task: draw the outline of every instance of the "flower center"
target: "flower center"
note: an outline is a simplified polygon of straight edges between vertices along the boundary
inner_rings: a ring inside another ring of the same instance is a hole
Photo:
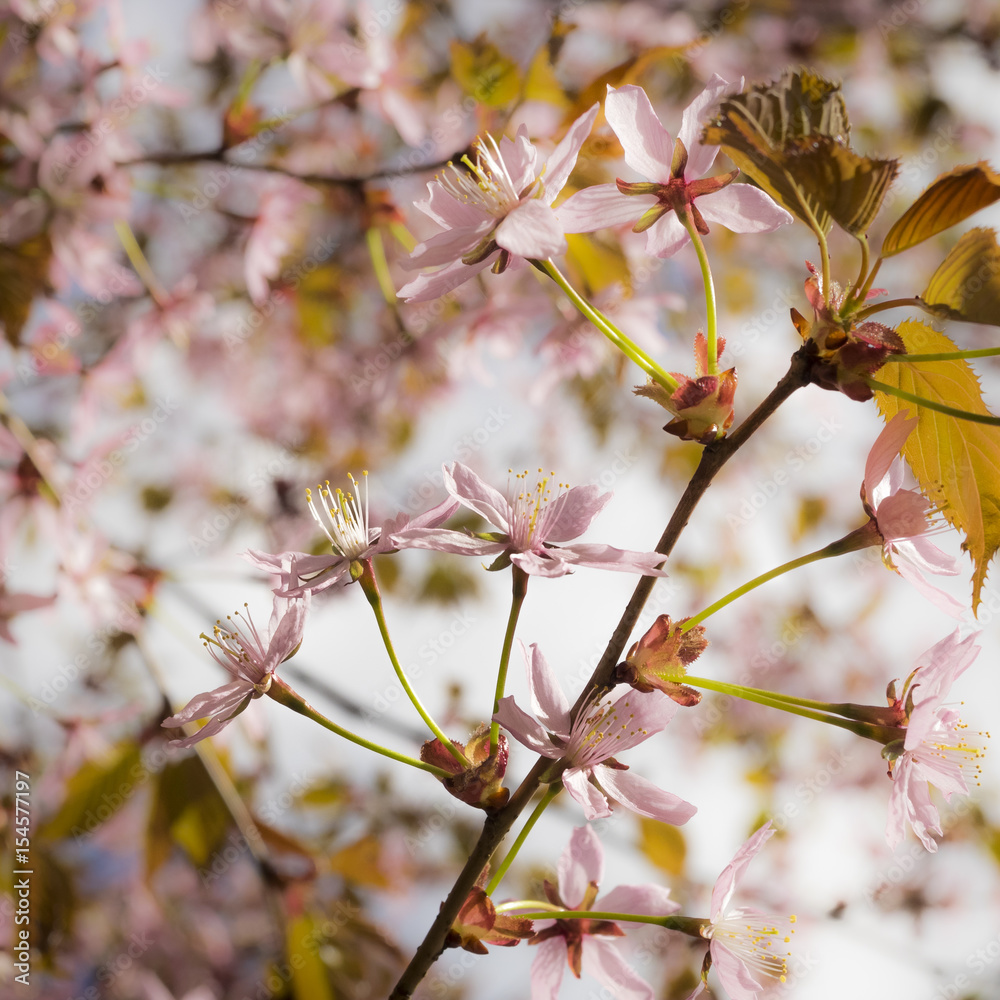
[[[737,910],[725,915],[720,921],[704,929],[702,933],[707,938],[716,940],[720,945],[737,957],[750,971],[782,982],[786,981],[790,951],[782,950],[782,945],[789,943],[794,930],[790,925],[795,923],[797,917],[793,915],[786,919],[742,910]]]
[[[256,686],[260,682],[266,656],[266,645],[247,610],[245,614],[239,611],[232,615],[227,615],[227,627],[218,619],[215,625],[212,638],[202,633],[206,647],[217,661],[228,669],[235,667],[238,673]],[[214,650],[209,648],[210,644],[218,648],[229,663],[228,665]]]
[[[985,740],[989,738],[989,732],[968,733],[968,725],[957,719],[950,725],[941,720],[921,743],[919,751],[922,756],[930,756],[944,762],[960,774],[968,787],[981,785],[982,766],[979,762],[985,757],[986,749]]]
[[[329,539],[335,552],[350,560],[361,558],[371,545],[367,485],[367,471],[363,471],[364,493],[363,504],[360,498],[361,486],[352,475],[348,476],[359,496],[338,489],[331,490],[329,481],[318,487],[319,497],[314,497],[310,489],[306,489],[306,498],[312,515]]]
[[[607,761],[615,754],[619,741],[627,741],[625,750],[648,736],[648,730],[634,725],[634,713],[630,709],[631,695],[626,695],[615,701],[599,701],[586,709],[574,726],[563,755],[573,766],[585,768]]]
[[[456,200],[473,206],[498,219],[502,219],[537,187],[541,190],[541,178],[536,178],[525,190],[518,192],[500,153],[499,147],[491,135],[478,137],[474,146],[475,163],[467,156],[463,156],[461,162],[468,169],[464,170],[452,163],[448,163],[448,171],[437,179],[444,189]]]
[[[533,490],[517,488],[522,484],[527,484],[528,471],[514,475],[518,483],[513,487],[519,491],[511,498],[511,514],[510,518],[511,540],[518,551],[527,551],[533,548],[532,539],[539,522],[540,517],[548,504],[559,501],[564,495],[563,491],[569,489],[568,484],[559,483],[554,494],[549,485],[553,472],[537,481]],[[508,486],[508,496],[514,493]],[[540,467],[537,474],[542,475],[543,471]],[[539,544],[545,540],[540,538]]]

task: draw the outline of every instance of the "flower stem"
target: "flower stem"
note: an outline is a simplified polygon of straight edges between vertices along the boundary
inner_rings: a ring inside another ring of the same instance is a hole
[[[862,527],[820,549],[787,562],[757,577],[737,588],[696,615],[687,619],[678,626],[679,633],[683,634],[738,598],[780,575],[819,560],[836,556],[862,548],[881,543],[881,539],[877,532],[870,530],[870,522]]]
[[[549,785],[512,845],[503,861],[497,868],[490,880],[485,890],[487,895],[491,895],[496,889],[512,863],[531,830],[541,815],[562,788],[562,783],[557,781]]]
[[[864,380],[870,388],[899,398],[925,408],[967,421],[995,426],[1000,426],[1000,418],[991,414],[980,414],[962,410],[913,394],[869,377]]]
[[[907,354],[903,355],[891,354],[886,358],[886,363],[908,363],[925,362],[948,361],[989,357],[1000,355],[1000,348],[987,348],[983,349],[937,353],[917,354]]]
[[[512,565],[512,602],[502,649],[496,685],[492,715],[497,712],[504,693],[506,679],[515,631],[520,611],[527,592],[528,574],[517,565]],[[489,752],[491,756],[496,753],[499,739],[499,722],[493,721],[490,727],[490,737]]]
[[[862,284],[865,280],[868,274],[870,255],[867,234],[856,235],[861,251],[861,260],[859,274],[854,286],[854,293],[852,296],[852,301],[864,301],[859,297],[866,293],[862,293]]]
[[[575,290],[568,280],[550,260],[534,262],[537,267],[552,278],[577,309],[582,314],[628,357],[671,393],[678,389],[678,383],[637,345],[610,321],[602,312],[592,305]]]
[[[380,595],[371,559],[365,559],[363,565],[363,572],[358,581],[373,610],[381,636],[398,680],[418,713],[434,735],[463,768],[468,767],[469,763],[462,751],[448,738],[426,710],[410,684],[400,664],[388,632]]]
[[[397,752],[359,736],[333,722],[321,714],[292,689],[281,678],[274,676],[267,694],[274,700],[349,741],[381,755],[430,773],[441,779],[450,777],[450,773],[443,769]]]
[[[599,911],[557,909],[552,911],[518,913],[517,916],[529,919],[587,919],[637,922],[664,926],[665,916],[660,916]]]
[[[718,374],[717,310],[714,283],[707,254],[702,238],[694,223],[689,205],[685,204],[684,211],[676,213],[688,233],[697,254],[704,284],[706,304],[706,339],[707,345],[706,374],[713,375]]]
[[[902,298],[892,299],[872,304],[861,309],[856,313],[855,318],[859,321],[873,314],[895,308],[902,308],[917,307],[926,310],[926,305],[919,297],[904,297]]]
[[[163,308],[169,300],[169,295],[156,277],[130,227],[126,221],[119,221],[114,223],[114,228],[125,251],[136,272],[146,287],[157,306]]]
[[[840,727],[883,745],[905,737],[905,729],[839,717],[827,711],[841,706],[795,698],[772,692],[689,675],[683,677],[685,683],[770,707],[806,718]],[[822,707],[825,711],[816,711],[809,705]]]

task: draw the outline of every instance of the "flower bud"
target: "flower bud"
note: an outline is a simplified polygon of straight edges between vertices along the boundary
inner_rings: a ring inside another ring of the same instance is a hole
[[[481,886],[475,886],[470,892],[447,935],[445,947],[460,947],[475,954],[487,954],[486,943],[501,946],[514,946],[522,939],[532,936],[533,925],[530,919],[502,914],[498,915],[492,901]]]
[[[429,740],[422,745],[420,756],[421,760],[448,771],[450,776],[441,780],[443,784],[451,794],[470,805],[492,812],[505,805],[509,797],[509,790],[502,785],[509,754],[508,742],[504,734],[500,732],[495,755],[490,755],[489,727],[485,723],[476,730],[467,745],[452,741],[464,754],[470,763],[465,767],[445,748],[439,739]]]
[[[686,674],[688,665],[696,660],[708,645],[703,626],[698,625],[685,632],[679,631],[683,621],[673,624],[668,615],[660,615],[642,638],[632,646],[624,662],[618,666],[617,679],[630,685],[640,692],[647,692],[657,688],[679,704],[688,707],[698,704],[701,699],[701,693],[678,681]]]

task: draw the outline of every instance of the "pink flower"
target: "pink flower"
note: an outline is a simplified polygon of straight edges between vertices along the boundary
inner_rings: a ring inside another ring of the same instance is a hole
[[[599,108],[596,104],[573,123],[546,163],[540,165],[538,153],[522,125],[513,140],[503,136],[498,144],[489,136],[477,139],[475,163],[464,157],[465,170],[450,163],[447,171],[428,185],[429,199],[415,205],[444,230],[416,247],[408,266],[417,267],[445,265],[435,272],[420,275],[401,289],[398,295],[411,302],[436,298],[468,280],[490,265],[497,274],[521,259],[545,259],[566,251],[565,235],[551,206],[569,177],[583,143],[591,129]]]
[[[696,811],[695,806],[632,773],[611,755],[636,746],[664,728],[678,709],[676,703],[658,692],[640,694],[630,689],[616,698],[606,696],[583,707],[575,721],[571,721],[569,703],[536,643],[527,650],[522,643],[534,718],[523,711],[510,696],[502,699],[493,720],[499,722],[513,737],[533,751],[551,759],[563,761],[568,765],[560,776],[566,791],[581,805],[588,820],[611,816],[610,798],[616,800],[635,813],[676,825],[684,824]]]
[[[7,590],[3,581],[3,574],[0,574],[0,639],[12,644],[17,642],[9,627],[9,622],[21,613],[52,605],[56,600],[55,595],[45,596],[26,593],[12,593]]]
[[[315,555],[299,552],[272,554],[250,549],[244,555],[257,568],[281,578],[281,585],[274,591],[282,597],[295,598],[351,583],[350,569],[352,564],[408,545],[395,540],[405,527],[417,530],[434,528],[452,515],[458,506],[457,501],[450,499],[411,519],[408,515],[400,514],[384,523],[382,527],[370,527],[366,473],[363,499],[359,482],[350,476],[358,496],[338,489],[331,491],[329,482],[318,488],[319,498],[307,489],[307,500],[312,515],[329,539],[332,550],[331,554]]]
[[[552,577],[566,575],[579,565],[664,577],[666,572],[654,568],[666,558],[657,552],[640,553],[597,544],[554,545],[576,537],[585,531],[611,498],[611,493],[600,494],[597,486],[575,487],[552,496],[547,477],[540,480],[533,491],[521,491],[511,500],[487,484],[463,464],[457,462],[443,468],[445,487],[454,500],[477,513],[501,531],[472,536],[448,529],[429,529],[414,525],[393,535],[393,541],[400,546],[429,549],[469,555],[503,555],[528,574]],[[527,476],[526,472],[517,476],[518,484]]]
[[[901,488],[903,477],[903,463],[899,453],[918,420],[906,411],[900,411],[888,423],[876,440],[867,459],[864,481],[861,490],[861,499],[882,540],[884,563],[913,585],[939,608],[954,617],[962,617],[965,608],[962,604],[926,581],[924,573],[955,575],[959,572],[959,561],[945,554],[926,538],[931,526],[927,516],[934,506],[919,492]]]
[[[957,630],[922,654],[922,664],[911,675],[895,705],[907,714],[906,734],[900,754],[890,757],[890,774],[893,781],[886,832],[887,841],[892,849],[903,839],[907,821],[927,850],[933,852],[938,848],[931,834],[942,835],[939,813],[930,800],[929,783],[938,787],[949,801],[953,793],[968,795],[970,781],[978,784],[979,760],[985,753],[981,734],[967,735],[957,712],[943,704],[953,683],[977,657],[980,651],[973,634],[961,641]],[[895,683],[889,690],[894,695]]]
[[[788,952],[780,948],[781,944],[789,942],[795,917],[778,918],[745,908],[729,909],[736,888],[750,862],[775,831],[766,823],[744,843],[716,882],[712,894],[710,923],[702,928],[701,934],[710,940],[709,964],[714,965],[724,988],[733,1000],[759,1000],[765,988],[758,979],[765,978],[785,982]],[[703,983],[694,991],[689,1000],[703,992],[707,967],[702,975]]]
[[[700,144],[701,120],[731,85],[717,75],[684,112],[676,144],[660,122],[644,90],[638,86],[609,87],[605,107],[607,121],[621,142],[627,166],[650,181],[646,183],[627,183],[623,181],[588,187],[570,197],[556,212],[566,233],[585,232],[632,222],[634,232],[648,231],[646,253],[664,258],[674,255],[691,238],[678,217],[689,212],[699,234],[709,233],[708,222],[718,223],[737,233],[769,233],[793,218],[760,189],[747,184],[732,184],[739,171],[699,180],[713,165],[719,148]]]
[[[539,929],[528,944],[540,946],[531,970],[532,1000],[556,1000],[567,963],[577,979],[584,967],[619,1000],[652,1000],[654,994],[650,986],[624,961],[612,939],[624,936],[624,931],[613,921],[582,918],[535,922]],[[604,856],[600,840],[589,826],[575,828],[569,844],[562,854],[557,867],[558,889],[546,881],[544,887],[548,901],[567,910],[592,910],[650,915],[659,915],[675,912],[679,907],[669,896],[669,890],[654,885],[618,886],[598,899],[597,892],[604,873]]]
[[[210,717],[210,721],[194,735],[172,742],[177,747],[186,748],[221,731],[248,706],[251,700],[268,692],[277,667],[295,653],[302,640],[308,600],[285,600],[277,598],[274,603],[268,630],[261,635],[249,615],[238,611],[235,616],[227,616],[226,626],[219,620],[214,628],[214,637],[202,636],[213,658],[233,677],[232,681],[210,692],[195,696],[182,711],[164,720],[162,725],[169,728],[178,727],[201,718]]]
[[[289,177],[270,178],[262,195],[258,215],[247,241],[244,265],[246,285],[252,301],[257,307],[266,302],[270,291],[269,280],[279,275],[282,259],[291,251],[294,240],[303,233],[304,207],[319,202],[319,195],[313,188]]]

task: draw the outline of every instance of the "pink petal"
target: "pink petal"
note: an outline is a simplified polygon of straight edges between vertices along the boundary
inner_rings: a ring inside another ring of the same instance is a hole
[[[557,549],[552,549],[539,552],[516,552],[511,554],[511,561],[529,575],[553,578],[572,573],[572,567],[562,555],[563,550]]]
[[[726,948],[722,942],[713,939],[710,947],[713,963],[720,980],[731,1000],[758,1000],[764,988],[753,976],[744,961]]]
[[[476,263],[467,265],[460,260],[437,271],[419,275],[397,292],[397,296],[408,302],[422,302],[437,298],[457,287],[494,263],[499,251]]]
[[[648,208],[653,207],[657,202],[655,195],[624,195],[618,189],[616,184],[601,184],[588,187],[574,194],[555,209],[556,216],[566,233],[580,233],[627,224],[633,225]]]
[[[294,600],[290,605],[271,636],[267,652],[267,666],[270,673],[295,650],[302,641],[307,611],[307,600]]]
[[[925,597],[939,609],[952,617],[960,619],[965,616],[965,606],[961,603],[943,591],[929,583],[917,569],[907,561],[901,559],[895,562],[897,572]],[[900,548],[904,544],[910,545],[913,543],[900,543],[894,548]]]
[[[569,908],[579,907],[591,882],[598,884],[603,880],[604,868],[604,852],[598,836],[590,826],[574,828],[569,844],[561,855],[557,864],[559,895]]]
[[[565,938],[556,936],[539,943],[536,955],[531,967],[531,1000],[557,1000],[565,969],[568,965]]]
[[[609,545],[580,543],[564,546],[559,550],[572,565],[636,573],[657,577],[664,577],[668,575],[665,570],[656,568],[657,564],[663,562],[666,557],[661,554],[653,552],[643,553],[619,549]]]
[[[911,490],[900,489],[877,503],[876,519],[878,530],[886,540],[911,537],[922,534],[931,527],[926,517],[931,505],[923,495]]]
[[[439,181],[432,181],[427,184],[429,195],[427,201],[416,202],[415,207],[426,214],[445,230],[475,228],[484,218],[483,208],[457,200]]]
[[[653,989],[627,964],[613,940],[591,935],[585,935],[582,942],[583,954],[583,966],[588,973],[604,985],[606,992],[617,1000],[653,1000]]]
[[[915,833],[929,852],[936,852],[937,846],[932,834],[942,835],[938,811],[931,801],[927,782],[913,771],[911,760],[905,755],[894,764],[893,783],[889,804],[889,818],[886,830],[886,837],[890,847],[895,848],[904,835],[905,821],[909,822]]]
[[[874,443],[867,458],[864,479],[865,493],[870,502],[874,502],[875,490],[887,473],[892,463],[898,456],[907,439],[917,423],[916,415],[911,417],[909,410],[900,410],[885,426]]]
[[[592,128],[600,107],[596,102],[591,108],[576,119],[548,159],[542,179],[544,184],[544,193],[542,201],[549,206],[565,185],[575,165],[581,148]]]
[[[620,912],[651,915],[657,915],[673,913],[680,909],[680,905],[670,897],[670,889],[654,884],[619,886],[602,895],[595,901],[594,909],[610,912]]]
[[[675,213],[669,212],[658,220],[646,233],[646,254],[661,258],[668,258],[672,256],[684,246],[689,239],[688,233],[677,217]]]
[[[408,528],[391,536],[396,548],[414,548],[448,552],[456,554],[485,556],[498,554],[507,547],[507,543],[489,541],[472,537],[456,530],[440,528]]]
[[[723,95],[730,89],[730,84],[716,73],[703,90],[684,111],[678,135],[688,152],[688,160],[684,174],[686,179],[696,179],[702,177],[711,167],[719,150],[719,146],[705,146],[701,144],[700,137],[704,121]],[[742,80],[735,89],[739,91],[742,87]]]
[[[511,507],[507,499],[495,489],[486,483],[468,467],[459,462],[455,462],[450,466],[443,466],[444,486],[451,496],[465,506],[479,514],[492,525],[509,535]]]
[[[745,183],[733,183],[717,192],[697,199],[697,206],[706,222],[720,224],[736,233],[767,233],[793,221],[791,214],[776,204],[764,191]]]
[[[568,740],[570,728],[570,704],[538,646],[533,643],[527,649],[519,639],[521,650],[525,660],[528,682],[533,712],[541,724],[547,731]]]
[[[605,106],[606,119],[622,144],[626,163],[637,173],[651,181],[666,183],[669,179],[673,145],[672,139],[658,118],[644,90],[638,86],[627,85],[617,90],[609,86]]]
[[[980,647],[976,644],[977,634],[971,634],[961,641],[959,628],[937,643],[919,657],[921,663],[912,682],[914,705],[908,724],[905,749],[912,750],[922,741],[936,721],[936,711],[948,694],[952,685],[979,655]]]
[[[728,907],[736,887],[749,863],[761,849],[765,843],[775,832],[769,821],[759,828],[739,849],[733,859],[720,875],[713,890],[711,905],[711,920],[717,923]]]
[[[494,237],[499,246],[517,256],[529,259],[543,259],[566,252],[567,246],[564,233],[552,209],[536,198],[519,205],[509,212],[497,228]]]
[[[594,775],[606,793],[636,814],[674,825],[684,825],[698,810],[691,804],[630,771],[620,770],[600,765],[594,769]]]
[[[575,487],[559,495],[543,509],[537,520],[534,537],[543,542],[565,542],[577,537],[583,533],[611,499],[613,494],[609,492],[602,495],[598,486],[591,485]]]
[[[402,262],[402,266],[408,270],[449,264],[455,262],[481,242],[492,231],[497,221],[491,216],[484,217],[480,213],[480,218],[475,225],[449,229],[433,236],[416,246],[409,257]]]
[[[497,722],[519,742],[535,752],[553,759],[561,757],[561,751],[553,745],[546,730],[533,718],[517,706],[513,697],[507,696],[501,700],[492,720]]]
[[[570,768],[564,772],[562,778],[564,787],[568,794],[583,807],[585,816],[589,820],[607,817],[611,815],[611,809],[606,798],[599,789],[589,782],[590,769]]]
[[[500,141],[499,146],[501,158],[510,176],[515,191],[520,192],[538,177],[538,151],[530,141],[528,137],[526,126],[522,123],[513,140],[505,136]]]

